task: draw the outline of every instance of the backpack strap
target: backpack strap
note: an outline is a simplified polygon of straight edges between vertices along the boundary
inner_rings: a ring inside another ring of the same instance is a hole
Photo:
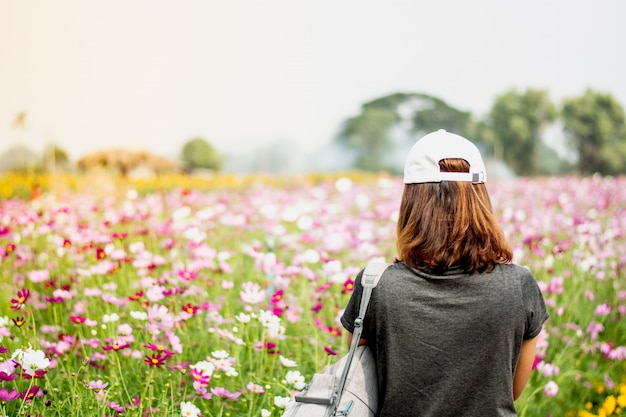
[[[371,296],[372,291],[377,285],[384,271],[392,264],[380,262],[370,262],[366,267],[362,274],[361,281],[363,287],[363,291],[360,304],[359,313],[354,322],[354,329],[352,341],[348,354],[346,364],[342,372],[338,387],[336,400],[334,406],[335,410],[339,403],[345,386],[350,366],[361,336],[363,330],[362,326]]]

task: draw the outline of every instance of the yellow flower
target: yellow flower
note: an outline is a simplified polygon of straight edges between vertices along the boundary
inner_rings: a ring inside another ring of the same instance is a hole
[[[616,401],[615,396],[611,395],[607,397],[606,398],[602,406],[602,409],[606,414],[608,416],[612,415],[615,410],[616,406]]]
[[[622,408],[626,407],[626,394],[622,394],[617,397],[617,404]]]

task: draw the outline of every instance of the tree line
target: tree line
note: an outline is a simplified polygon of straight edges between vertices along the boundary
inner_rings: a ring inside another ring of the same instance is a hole
[[[478,145],[485,157],[503,161],[517,176],[568,174],[590,175],[598,173],[604,175],[626,174],[626,128],[624,108],[611,94],[588,90],[578,97],[567,98],[557,105],[550,99],[547,90],[529,88],[522,92],[514,88],[497,96],[486,116],[478,118],[468,112],[453,107],[440,98],[421,93],[394,93],[364,103],[358,115],[347,118],[341,125],[332,143],[345,150],[353,159],[348,169],[371,171],[385,171],[400,175],[399,164],[389,158],[390,151],[400,145],[408,149],[420,135],[442,128],[463,135]],[[200,169],[218,171],[223,167],[225,157],[205,138],[197,137],[184,142],[178,161],[168,162],[165,158],[140,152],[132,158],[118,150],[100,151],[82,158],[78,165],[97,164],[116,167],[122,172],[128,172],[137,165],[148,164],[160,171],[178,167],[188,173]],[[71,164],[65,151],[51,143],[40,160],[33,151],[19,146],[0,155],[0,168],[12,163],[12,170],[48,170],[58,168],[68,168]],[[545,130],[551,126],[559,128],[565,141],[565,156],[545,142]],[[15,118],[14,127],[23,135],[26,125],[26,112],[22,112]]]
[[[479,120],[470,113],[460,110],[433,96],[420,93],[396,93],[375,99],[362,105],[360,114],[346,119],[334,141],[356,153],[355,168],[370,171],[384,170],[394,172],[398,168],[389,164],[385,155],[398,140],[406,140],[412,143],[421,135],[440,128],[463,135],[476,143],[486,157],[502,160],[518,176],[530,176],[575,173],[581,175],[599,174],[606,175],[617,175],[626,173],[626,129],[624,109],[611,94],[588,90],[582,96],[565,99],[557,105],[550,99],[547,90],[529,88],[523,92],[513,89],[497,96],[488,114]],[[560,155],[543,140],[545,130],[550,126],[561,126],[568,157]]]

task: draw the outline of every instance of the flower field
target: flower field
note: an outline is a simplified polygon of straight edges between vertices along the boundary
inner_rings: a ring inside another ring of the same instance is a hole
[[[96,194],[72,179],[69,186],[51,193],[52,181],[0,177],[0,416],[280,416],[286,403],[309,382],[312,374],[347,351],[346,333],[337,320],[350,295],[355,275],[373,258],[393,261],[396,217],[403,184],[396,177],[344,175],[292,180],[228,180],[207,186],[181,180],[166,183],[128,182]],[[516,263],[530,267],[541,284],[551,317],[540,336],[535,367],[528,385],[517,406],[521,416],[626,416],[626,178],[567,177],[488,182],[494,208],[514,249]]]

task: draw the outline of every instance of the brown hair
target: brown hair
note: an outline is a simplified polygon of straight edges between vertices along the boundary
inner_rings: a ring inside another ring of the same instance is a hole
[[[492,212],[491,202],[485,184],[475,184],[467,182],[443,182],[439,183],[405,184],[397,226],[397,240],[398,260],[410,267],[429,270],[435,273],[442,273],[453,267],[459,267],[467,273],[490,271],[498,264],[512,262],[512,251],[504,236],[503,232]],[[464,159],[445,159],[439,162],[442,171],[453,172],[469,172],[469,165]]]

